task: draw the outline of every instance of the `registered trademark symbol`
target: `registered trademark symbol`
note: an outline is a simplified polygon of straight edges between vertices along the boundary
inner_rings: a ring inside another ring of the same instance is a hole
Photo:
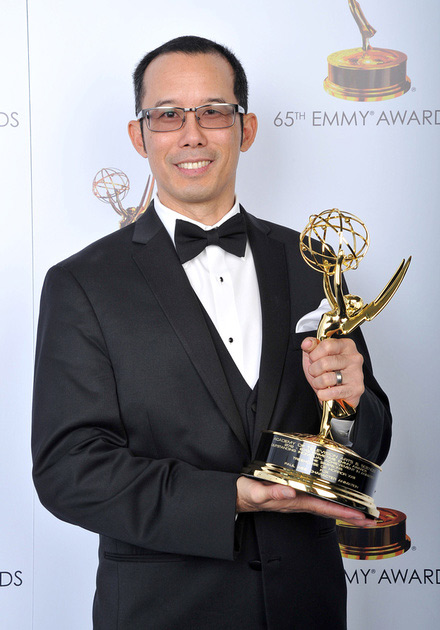
[[[414,88],[413,86],[411,89],[412,92],[415,92],[416,90],[415,86]]]
[[[372,571],[372,574],[374,574],[376,573],[376,569],[372,569],[371,573]]]
[[[417,547],[416,546],[412,546],[411,550],[412,548],[412,551],[416,551],[417,549]]]

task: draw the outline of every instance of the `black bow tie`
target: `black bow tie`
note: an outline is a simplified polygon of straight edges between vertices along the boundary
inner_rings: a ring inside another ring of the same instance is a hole
[[[205,230],[194,224],[184,220],[176,219],[175,234],[175,242],[177,253],[182,264],[192,259],[202,252],[207,245],[216,245],[222,248],[226,251],[239,257],[243,257],[245,253],[246,243],[246,231],[245,222],[242,214],[236,214],[219,227],[209,230]]]

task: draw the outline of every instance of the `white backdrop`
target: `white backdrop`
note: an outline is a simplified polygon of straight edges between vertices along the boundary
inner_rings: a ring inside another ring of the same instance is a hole
[[[413,542],[410,551],[396,558],[374,561],[345,560],[349,584],[349,628],[356,630],[392,627],[404,629],[436,627],[440,613],[439,507],[436,488],[438,425],[437,417],[438,343],[434,325],[440,307],[436,249],[438,232],[440,97],[438,64],[440,12],[438,0],[428,0],[421,5],[400,0],[362,0],[362,8],[378,32],[371,45],[399,49],[407,54],[412,90],[397,99],[371,103],[348,102],[331,97],[323,89],[328,53],[360,45],[360,36],[345,0],[280,0],[276,3],[224,0],[220,4],[170,0],[166,4],[131,0],[79,0],[67,4],[49,0],[0,0],[0,139],[1,223],[0,248],[2,299],[0,337],[1,414],[0,627],[4,630],[74,630],[90,628],[96,561],[96,536],[56,520],[34,498],[30,477],[29,437],[33,342],[41,285],[48,267],[119,226],[115,212],[92,196],[91,182],[101,167],[118,167],[129,176],[132,186],[125,203],[137,206],[148,174],[148,166],[131,147],[125,128],[134,111],[130,72],[145,52],[178,35],[195,34],[214,39],[231,47],[242,61],[250,81],[250,109],[257,114],[260,126],[255,146],[241,158],[238,193],[245,208],[258,215],[302,230],[310,214],[333,206],[358,215],[366,222],[372,237],[371,249],[357,272],[347,276],[352,290],[368,300],[376,297],[403,257],[413,254],[413,265],[393,301],[374,323],[364,326],[377,377],[390,397],[394,416],[394,442],[379,482],[375,503],[403,511],[407,516],[407,532]],[[274,118],[294,111],[294,125],[276,127]],[[423,111],[432,111],[431,124],[423,120]]]

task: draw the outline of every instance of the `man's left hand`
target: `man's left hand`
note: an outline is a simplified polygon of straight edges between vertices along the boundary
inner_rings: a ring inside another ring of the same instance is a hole
[[[356,409],[364,390],[363,363],[363,357],[357,350],[355,343],[350,339],[326,339],[322,341],[312,337],[307,337],[302,343],[301,347],[303,351],[303,367],[305,376],[320,401],[343,399]],[[337,371],[341,374],[342,380],[341,384],[337,385]]]

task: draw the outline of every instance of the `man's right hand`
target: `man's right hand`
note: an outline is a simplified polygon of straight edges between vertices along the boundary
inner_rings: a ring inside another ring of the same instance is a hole
[[[237,512],[273,511],[287,513],[304,512],[329,518],[342,520],[358,527],[375,526],[375,521],[368,518],[360,511],[327,501],[318,498],[296,490],[289,486],[268,482],[255,480],[240,476],[237,480]]]

